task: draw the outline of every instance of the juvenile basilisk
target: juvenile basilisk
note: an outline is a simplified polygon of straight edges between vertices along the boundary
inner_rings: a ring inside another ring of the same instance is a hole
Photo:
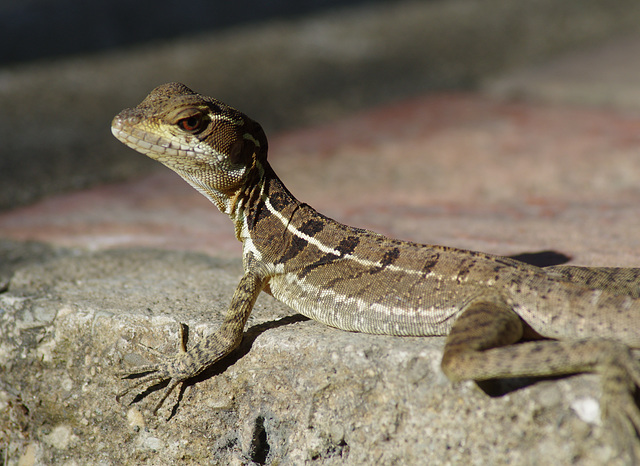
[[[414,244],[338,223],[295,199],[267,163],[267,139],[260,125],[240,112],[212,98],[200,95],[178,82],[158,86],[137,107],[124,110],[113,119],[112,132],[123,143],[174,170],[233,220],[236,236],[242,243],[244,272],[219,331],[187,349],[182,335],[180,351],[158,363],[142,366],[126,376],[140,378],[117,396],[121,397],[137,386],[169,380],[155,413],[175,387],[230,353],[241,342],[246,321],[260,292],[265,291],[303,315],[339,329],[377,334],[422,336],[447,335],[441,367],[451,381],[596,372],[602,377],[604,414],[618,434],[636,446],[640,413],[633,397],[640,383],[640,364],[632,357],[631,348],[640,348],[640,269],[565,267],[538,268],[509,258],[448,247]]]

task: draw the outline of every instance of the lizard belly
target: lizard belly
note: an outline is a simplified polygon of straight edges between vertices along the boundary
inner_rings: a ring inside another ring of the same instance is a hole
[[[447,335],[459,311],[459,307],[451,305],[437,306],[432,299],[421,299],[413,296],[408,300],[399,295],[389,293],[374,295],[370,293],[358,293],[357,289],[350,293],[342,293],[334,287],[321,287],[304,278],[299,278],[295,273],[276,275],[270,279],[269,285],[272,296],[304,315],[327,325],[345,330],[377,334],[412,336]]]

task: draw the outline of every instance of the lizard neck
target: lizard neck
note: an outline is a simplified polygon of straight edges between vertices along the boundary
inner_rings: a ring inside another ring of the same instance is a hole
[[[236,236],[243,244],[245,256],[250,255],[262,262],[268,264],[272,264],[281,260],[283,253],[283,245],[287,245],[296,240],[295,236],[292,232],[300,220],[299,214],[308,211],[318,214],[309,206],[300,202],[292,195],[265,160],[257,162],[250,172],[244,187],[236,192],[229,202],[231,208],[230,217],[234,223]]]
[[[265,192],[270,192],[264,187],[273,185],[275,191],[286,192],[291,200],[296,201],[286,189],[266,161],[261,161],[255,158],[252,165],[245,168],[244,182],[234,190],[219,190],[209,181],[216,178],[216,173],[209,170],[190,172],[174,170],[199,192],[216,205],[221,212],[228,215],[234,224],[237,240],[244,241],[247,237],[246,225],[244,221],[250,213],[260,208],[260,201]]]
[[[204,196],[217,206],[220,211],[228,215],[233,219],[233,197],[229,196],[229,195],[214,188],[204,180],[207,178],[197,173],[185,173],[176,170],[179,175],[184,179],[193,187]]]

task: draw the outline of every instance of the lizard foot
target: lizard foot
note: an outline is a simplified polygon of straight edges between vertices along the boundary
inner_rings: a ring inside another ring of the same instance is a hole
[[[170,357],[165,357],[161,362],[139,366],[130,371],[121,371],[119,376],[123,379],[129,379],[136,378],[138,379],[116,395],[116,400],[118,401],[133,390],[143,385],[161,383],[168,380],[168,383],[161,398],[152,411],[155,415],[166,399],[179,384],[197,375],[202,369],[191,353],[186,350],[187,329],[185,324],[180,324],[180,336],[179,340],[178,353]]]

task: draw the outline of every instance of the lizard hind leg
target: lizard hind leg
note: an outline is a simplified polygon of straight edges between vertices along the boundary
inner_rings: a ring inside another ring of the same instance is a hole
[[[458,381],[467,379],[484,380],[491,377],[470,377],[469,366],[475,366],[474,375],[479,375],[478,366],[482,351],[492,348],[510,345],[520,340],[524,332],[524,325],[519,316],[501,299],[497,297],[488,298],[476,299],[463,308],[460,315],[454,324],[447,338],[441,365],[444,372],[451,381]]]
[[[500,378],[557,376],[586,372],[600,374],[602,386],[601,408],[603,420],[614,437],[621,451],[627,452],[633,463],[640,458],[640,443],[637,438],[640,431],[640,414],[635,397],[640,386],[640,365],[627,345],[611,339],[595,338],[576,340],[541,340],[516,343],[521,339],[525,325],[516,313],[500,300],[483,299],[474,301],[465,307],[454,324],[446,342],[442,363],[442,369],[451,381],[470,380],[481,381]]]

